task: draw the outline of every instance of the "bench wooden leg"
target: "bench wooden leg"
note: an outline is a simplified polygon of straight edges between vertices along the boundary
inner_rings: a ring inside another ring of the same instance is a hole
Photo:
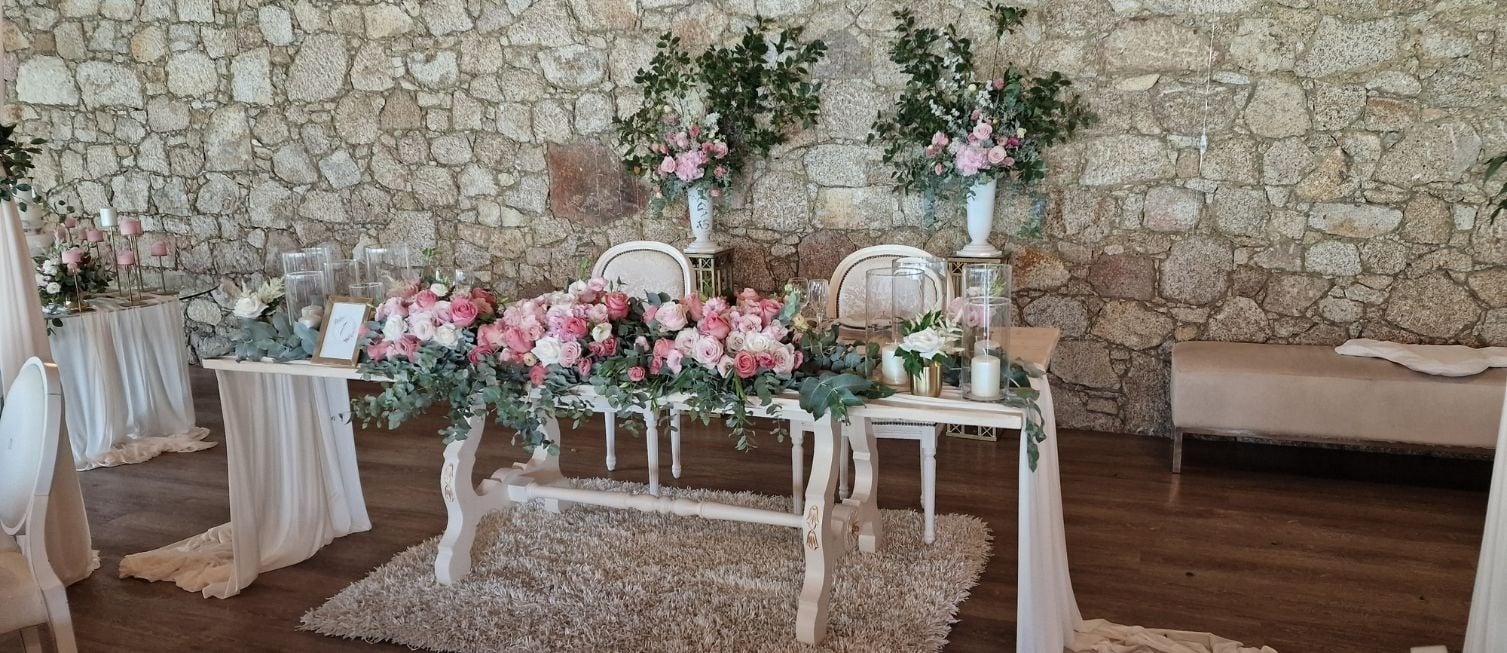
[[[1173,473],[1180,474],[1182,465],[1182,461],[1184,440],[1184,435],[1182,429],[1174,429],[1172,436],[1172,458],[1171,469]]]

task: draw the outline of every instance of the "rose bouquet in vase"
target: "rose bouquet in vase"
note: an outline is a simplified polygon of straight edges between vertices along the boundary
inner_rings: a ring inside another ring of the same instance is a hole
[[[802,42],[800,27],[777,30],[770,20],[760,19],[732,46],[711,46],[695,58],[680,48],[680,39],[669,32],[660,37],[654,58],[633,77],[643,92],[643,104],[636,112],[615,121],[624,164],[632,174],[646,178],[656,189],[650,206],[657,216],[668,203],[686,197],[695,241],[685,250],[692,253],[713,252],[719,247],[711,240],[713,201],[730,188],[737,174],[754,160],[767,156],[797,128],[814,126],[819,106],[820,84],[810,82],[811,66],[825,57],[826,45],[820,41]]]
[[[922,194],[928,227],[934,219],[937,200],[966,198],[969,244],[957,252],[958,256],[999,257],[1002,252],[989,244],[998,180],[1029,183],[1045,177],[1044,150],[1097,120],[1058,72],[1037,78],[1011,66],[997,76],[983,76],[975,69],[972,42],[950,25],[943,30],[919,27],[911,9],[895,11],[899,36],[890,49],[890,57],[910,79],[891,109],[878,117],[867,140],[884,145],[884,158],[901,190]],[[996,4],[990,7],[997,43],[1021,24],[1027,11]]]
[[[317,323],[311,324],[304,320],[288,320],[279,312],[285,304],[286,290],[282,277],[274,277],[255,288],[245,286],[238,288],[227,279],[220,290],[227,296],[235,298],[230,312],[238,320],[239,329],[231,338],[234,356],[238,360],[256,360],[269,359],[279,362],[309,359],[313,354],[318,338]]]
[[[951,360],[950,351],[961,336],[961,327],[938,310],[921,315],[913,320],[904,320],[898,325],[900,340],[895,352],[911,379],[911,394],[935,397],[940,396],[943,384],[942,377],[943,365]]]
[[[88,250],[74,243],[64,240],[50,248],[41,256],[34,257],[34,271],[39,297],[44,310],[51,315],[89,310],[85,295],[106,292],[113,277],[111,268],[102,264],[90,254]]]

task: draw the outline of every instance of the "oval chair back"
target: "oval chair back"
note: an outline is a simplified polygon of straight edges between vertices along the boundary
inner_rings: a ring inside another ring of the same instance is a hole
[[[632,241],[611,247],[599,257],[592,269],[592,276],[620,282],[623,290],[631,296],[641,298],[649,291],[667,293],[672,299],[678,299],[697,289],[693,285],[691,264],[685,255],[678,249],[668,244],[655,241]]]
[[[0,525],[6,533],[14,535],[25,530],[36,541],[42,539],[40,529],[27,528],[28,523],[39,521],[45,516],[32,512],[38,498],[45,498],[50,491],[60,435],[62,402],[60,381],[56,367],[33,357],[26,362],[10,387],[0,411]]]
[[[868,270],[891,267],[897,259],[912,257],[931,257],[930,252],[912,246],[888,244],[862,248],[844,258],[837,266],[829,282],[827,317],[836,319],[841,326],[852,329],[863,329],[868,315],[865,305],[865,278]],[[936,300],[924,309],[929,311],[942,309],[947,296],[948,280],[928,273],[926,283],[931,285],[926,290],[926,298]]]

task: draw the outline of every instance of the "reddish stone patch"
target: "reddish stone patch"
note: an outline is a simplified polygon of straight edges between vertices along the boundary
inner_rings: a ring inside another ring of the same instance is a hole
[[[1107,255],[1099,258],[1091,266],[1087,277],[1096,292],[1103,296],[1150,300],[1154,298],[1156,276],[1154,262],[1150,257],[1126,255]]]
[[[555,216],[586,226],[601,226],[616,220],[634,215],[644,210],[648,201],[648,189],[624,171],[616,152],[605,146],[585,143],[551,145],[546,156],[550,179],[549,206]]]

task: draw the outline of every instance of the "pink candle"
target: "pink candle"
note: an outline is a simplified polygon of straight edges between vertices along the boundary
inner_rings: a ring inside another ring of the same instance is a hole
[[[84,231],[84,237],[86,241],[96,243],[104,241],[104,233],[100,230],[91,228]]]
[[[159,240],[152,243],[150,247],[150,256],[159,257],[167,256],[169,252],[169,245],[167,240]]]
[[[121,234],[127,236],[134,236],[141,235],[143,231],[140,221],[135,219],[126,219],[121,222],[120,227]]]
[[[81,264],[83,260],[84,254],[83,250],[75,247],[62,252],[61,257],[61,261],[65,264],[74,265]]]
[[[117,264],[122,267],[129,267],[136,264],[136,257],[134,252],[127,250],[121,251],[117,254]]]
[[[78,227],[78,222],[77,218],[73,216],[70,216],[65,219],[63,223],[66,228],[71,229]]]

